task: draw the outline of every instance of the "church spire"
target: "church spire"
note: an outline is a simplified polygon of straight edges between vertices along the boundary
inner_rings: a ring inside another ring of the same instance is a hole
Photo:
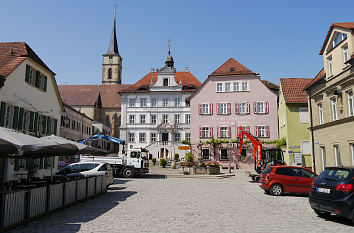
[[[119,54],[118,47],[117,39],[116,34],[116,6],[115,4],[114,17],[114,21],[112,33],[110,43],[109,42],[109,47],[107,53],[108,54]]]

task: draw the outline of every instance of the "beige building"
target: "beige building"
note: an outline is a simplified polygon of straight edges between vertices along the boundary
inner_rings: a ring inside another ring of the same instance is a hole
[[[61,113],[64,109],[60,97],[55,78],[55,73],[47,67],[47,66],[27,44],[23,42],[11,42],[9,43],[0,43],[0,74],[2,81],[0,87],[0,127],[10,128],[19,132],[39,137],[53,134],[58,135],[59,131]],[[57,156],[54,163],[50,158],[6,159],[4,165],[0,166],[0,170],[4,169],[0,174],[5,174],[5,179],[14,180],[27,177],[28,167],[36,167],[36,176],[41,177],[50,175],[51,169],[50,165],[54,164],[53,168],[54,172],[57,168]]]
[[[314,166],[317,173],[323,172],[324,167],[331,166],[354,166],[354,102],[353,98],[354,86],[354,55],[354,23],[335,23],[331,25],[320,52],[324,60],[324,67],[310,83],[305,88],[309,96],[309,102],[311,121],[312,153],[314,157]]]

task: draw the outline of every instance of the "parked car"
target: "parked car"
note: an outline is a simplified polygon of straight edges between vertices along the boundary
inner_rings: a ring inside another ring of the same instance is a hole
[[[105,175],[107,178],[107,184],[108,186],[112,184],[113,184],[113,172],[111,167],[108,163],[96,162],[80,162],[76,163],[73,163],[67,166],[55,173],[55,176],[63,176],[72,177],[76,176],[89,177],[94,176]]]
[[[288,166],[270,166],[263,171],[261,175],[260,183],[260,187],[266,192],[276,196],[280,196],[284,193],[295,193],[308,194],[311,190],[311,186],[313,181],[318,175],[307,169],[302,167]]]
[[[324,218],[328,217],[332,214],[340,215],[350,219],[354,222],[354,167],[327,167],[315,180],[311,191],[309,195],[309,202],[311,207],[317,215]]]

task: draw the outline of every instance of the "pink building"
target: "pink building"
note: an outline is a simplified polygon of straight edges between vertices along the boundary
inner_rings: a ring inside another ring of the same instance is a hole
[[[211,146],[203,144],[202,149],[198,148],[198,144],[214,138],[231,140],[237,137],[237,127],[241,125],[255,136],[263,140],[273,140],[278,138],[278,121],[277,110],[278,86],[267,81],[262,81],[258,75],[244,66],[234,59],[230,58],[207,78],[200,89],[190,97],[191,125],[190,124],[191,136],[192,152],[197,160],[200,152],[203,158],[203,162],[216,161],[223,165],[223,167],[227,167],[229,162],[229,151],[231,154],[231,167],[235,166],[237,150],[237,145],[233,144],[231,150],[228,149],[226,143],[218,145],[215,149]]]

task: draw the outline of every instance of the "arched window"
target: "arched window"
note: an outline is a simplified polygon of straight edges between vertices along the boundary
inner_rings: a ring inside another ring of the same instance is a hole
[[[108,70],[108,79],[112,79],[112,70],[110,67]]]

